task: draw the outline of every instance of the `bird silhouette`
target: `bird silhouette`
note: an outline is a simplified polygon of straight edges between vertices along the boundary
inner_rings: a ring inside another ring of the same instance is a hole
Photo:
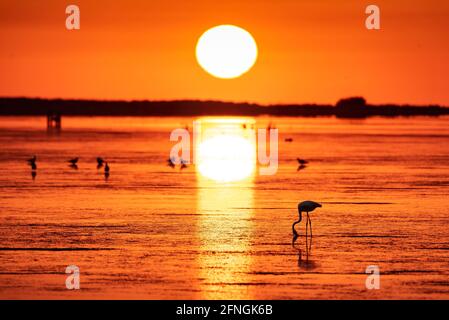
[[[34,162],[34,165],[37,159],[38,158],[34,155],[33,157],[27,160],[27,161],[31,166]]]
[[[107,162],[105,162],[104,173],[106,181],[109,178],[110,174],[110,168]]]
[[[69,166],[73,169],[77,170],[78,168],[77,163],[79,159],[78,157],[76,158],[74,158],[67,161],[67,162],[71,164]]]
[[[167,165],[171,167],[171,168],[175,168],[175,161],[174,157],[170,157],[167,161]]]
[[[311,220],[309,216],[309,213],[313,211],[317,208],[322,206],[322,205],[316,202],[307,200],[309,201],[304,201],[298,204],[298,207],[299,219],[293,223],[292,227],[292,231],[294,236],[299,236],[295,229],[295,225],[300,223],[302,220],[302,212],[305,212],[307,216],[306,227],[306,236],[307,238],[308,231],[308,227],[310,224],[310,228],[311,238],[312,236],[312,227]]]
[[[36,160],[37,160],[36,156],[32,156],[34,157],[27,160],[27,161],[31,168],[31,172],[32,180],[34,181],[36,177],[37,173],[37,167]]]
[[[305,165],[309,163],[308,161],[300,158],[297,158],[297,162],[298,160],[299,165]]]
[[[72,165],[76,165],[79,159],[78,157],[71,159],[66,162],[68,162],[72,164]]]
[[[307,168],[307,166],[303,164],[302,164],[298,166],[297,171],[300,171],[306,168]]]
[[[101,157],[97,157],[97,169],[99,169],[103,167],[105,161]]]
[[[32,156],[34,157],[27,160],[27,161],[29,165],[30,165],[32,170],[36,170],[37,169],[36,160],[37,162],[37,158],[36,156]]]
[[[181,165],[180,170],[182,170],[188,168],[187,163],[188,162],[182,159],[181,160]]]

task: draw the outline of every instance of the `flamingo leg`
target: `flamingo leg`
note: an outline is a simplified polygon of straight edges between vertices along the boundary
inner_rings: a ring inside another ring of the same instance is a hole
[[[308,230],[309,218],[308,211],[307,213],[306,228],[306,241],[308,236]]]
[[[313,236],[312,233],[312,225],[310,217],[308,220],[309,220],[310,227],[310,231],[311,237]]]
[[[306,221],[306,232],[305,236],[306,240],[306,261],[308,261],[308,247],[309,249],[308,240],[308,233],[307,229],[308,225],[308,221]]]
[[[310,226],[310,238],[309,251],[311,251],[312,241],[313,236],[312,229],[312,225],[310,217],[308,215],[308,222]]]

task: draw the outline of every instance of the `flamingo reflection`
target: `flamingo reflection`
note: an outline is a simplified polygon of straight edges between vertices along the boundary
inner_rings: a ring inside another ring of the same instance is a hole
[[[300,245],[297,244],[297,240],[299,239],[299,235],[293,235],[292,242],[292,247],[296,250],[298,251],[298,267],[304,269],[309,270],[315,268],[316,266],[315,262],[311,260],[309,260],[310,251],[311,251],[312,240],[312,236],[310,236],[310,242],[308,242],[308,236],[306,236],[305,260],[302,256],[302,251]]]

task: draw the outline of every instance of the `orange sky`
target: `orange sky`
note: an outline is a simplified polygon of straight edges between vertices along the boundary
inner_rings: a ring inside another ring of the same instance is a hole
[[[0,96],[18,96],[108,99],[217,99],[266,103],[335,103],[341,96],[364,95],[370,103],[449,104],[448,76],[449,72],[449,0],[414,1],[410,0],[375,0],[371,1],[349,0],[229,0],[225,1],[173,0],[60,0],[8,1],[0,0]],[[241,78],[229,80],[215,79],[201,69],[195,60],[195,47],[198,37],[207,29],[218,24],[233,24],[243,27],[253,35],[259,47],[259,58],[254,68]],[[68,31],[65,27],[65,6],[76,3],[81,9],[81,31]],[[370,31],[365,28],[365,6],[376,3],[381,9],[381,31]]]

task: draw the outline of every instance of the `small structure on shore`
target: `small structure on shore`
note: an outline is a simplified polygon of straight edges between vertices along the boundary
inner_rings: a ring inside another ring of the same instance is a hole
[[[50,111],[47,114],[47,129],[48,131],[57,130],[57,131],[61,130],[61,115],[62,114]]]

